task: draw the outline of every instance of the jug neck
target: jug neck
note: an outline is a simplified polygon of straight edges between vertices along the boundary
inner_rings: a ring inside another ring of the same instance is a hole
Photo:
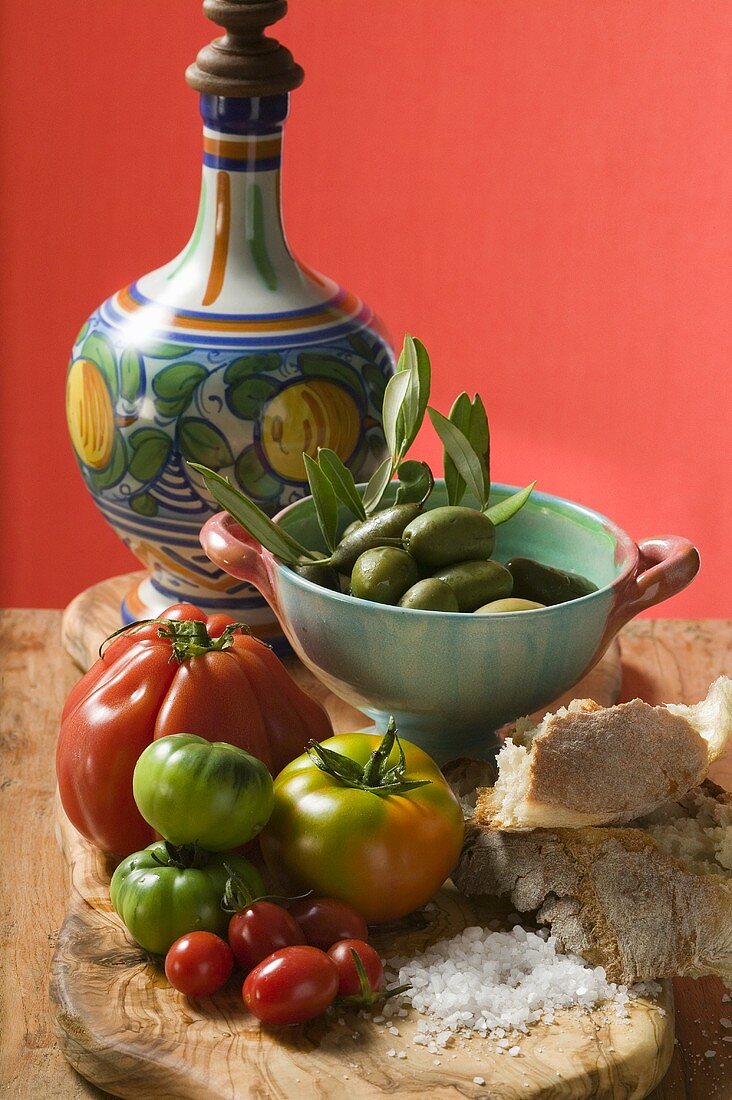
[[[289,94],[259,98],[231,98],[201,95],[201,114],[204,122],[202,183],[198,216],[191,239],[179,259],[175,276],[192,279],[201,286],[201,306],[214,309],[237,298],[245,286],[251,287],[259,300],[275,296],[294,265],[282,222],[280,181],[283,129],[289,107]]]

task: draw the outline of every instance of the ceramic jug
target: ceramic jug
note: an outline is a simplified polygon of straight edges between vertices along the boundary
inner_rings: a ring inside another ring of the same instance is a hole
[[[263,34],[265,26],[285,12],[283,0],[206,0],[205,13],[227,26],[227,35],[203,50],[186,76],[199,93],[203,128],[203,170],[198,214],[188,243],[177,257],[108,298],[90,317],[75,340],[67,378],[66,409],[71,440],[84,480],[102,514],[149,572],[123,600],[123,621],[154,617],[172,602],[191,601],[209,613],[223,611],[246,621],[259,636],[276,643],[280,630],[257,590],[217,569],[202,550],[198,532],[216,509],[188,460],[217,469],[272,515],[309,492],[302,454],[316,455],[318,447],[331,447],[352,469],[357,481],[365,481],[386,455],[381,418],[382,393],[395,365],[388,338],[370,308],[356,296],[299,262],[290,251],[282,220],[280,190],[283,133],[291,92],[304,75],[287,50]]]

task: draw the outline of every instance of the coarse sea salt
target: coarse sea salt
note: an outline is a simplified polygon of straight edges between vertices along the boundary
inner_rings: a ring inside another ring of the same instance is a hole
[[[601,1003],[612,1003],[617,1016],[628,1017],[628,1005],[636,997],[658,993],[661,986],[650,982],[629,988],[608,981],[603,967],[590,967],[579,956],[557,952],[556,940],[545,931],[529,932],[518,926],[507,932],[493,932],[480,927],[470,927],[450,939],[441,940],[416,958],[399,957],[388,960],[387,967],[397,982],[412,987],[402,997],[427,1019],[419,1022],[415,1043],[444,1049],[457,1035],[491,1036],[514,1057],[520,1051],[515,1046],[517,1037],[538,1022],[553,1023],[557,1010],[574,1007],[590,1009]],[[506,1034],[511,1036],[512,1043],[505,1042]]]

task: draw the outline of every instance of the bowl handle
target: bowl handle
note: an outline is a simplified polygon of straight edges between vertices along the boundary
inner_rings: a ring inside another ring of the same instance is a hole
[[[679,536],[670,535],[642,540],[638,545],[639,555],[637,566],[619,600],[613,618],[613,625],[616,630],[642,611],[659,603],[682,591],[695,577],[700,567],[700,556],[696,547],[688,540]]]
[[[275,612],[279,615],[278,602],[262,545],[227,513],[222,511],[207,520],[200,532],[200,542],[210,560],[228,574],[255,586]]]

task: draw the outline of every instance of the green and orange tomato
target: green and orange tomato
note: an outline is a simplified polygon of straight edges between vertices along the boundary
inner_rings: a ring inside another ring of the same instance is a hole
[[[288,764],[275,779],[274,811],[260,839],[266,860],[273,867],[286,872],[296,886],[340,900],[356,908],[369,922],[378,923],[398,919],[427,902],[448,876],[458,860],[464,836],[464,822],[459,804],[434,761],[422,749],[406,741],[400,742],[391,723],[386,736],[347,732],[330,738]]]

